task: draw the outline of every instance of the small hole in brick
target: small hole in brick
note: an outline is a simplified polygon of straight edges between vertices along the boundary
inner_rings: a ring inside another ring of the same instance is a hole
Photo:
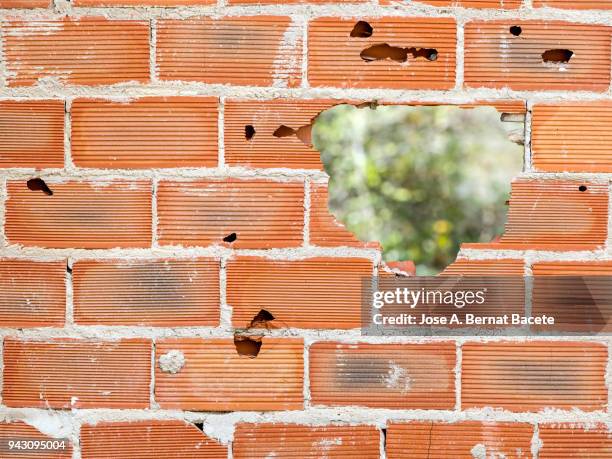
[[[586,190],[588,189],[587,186],[583,185],[582,185],[579,186],[579,191],[582,192],[588,191]]]
[[[251,358],[255,358],[259,353],[261,349],[262,345],[262,337],[250,337],[244,336],[234,335],[234,343],[237,353],[241,356],[245,356]]]
[[[295,135],[296,131],[290,127],[289,127],[285,125],[281,125],[274,131],[273,136],[278,138],[289,137]]]
[[[44,180],[43,180],[39,178],[32,178],[34,179],[29,179],[27,182],[27,186],[29,190],[34,191],[41,191],[45,194],[50,196],[53,195],[53,191],[48,187]]]
[[[358,21],[355,25],[350,34],[350,37],[365,38],[370,37],[373,33],[373,28],[368,22],[364,21]]]
[[[225,242],[231,243],[237,240],[237,234],[235,233],[230,233],[230,234],[224,237],[223,240]]]
[[[201,423],[194,423],[192,424],[200,430],[200,431],[204,432],[203,425],[203,423],[199,422]]]
[[[542,54],[542,58],[543,62],[548,63],[556,63],[560,64],[569,62],[574,53],[570,50],[566,49],[552,49],[546,51]]]
[[[522,32],[522,28],[519,26],[518,26],[514,25],[516,26],[511,26],[509,30],[512,35],[515,36],[520,36]]]
[[[262,308],[253,318],[249,324],[249,328],[257,327],[262,326],[266,328],[268,327],[268,322],[275,320],[275,317],[268,311]]]
[[[246,125],[245,128],[245,137],[248,141],[252,140],[256,133],[256,131],[253,125]]]
[[[370,46],[361,52],[360,56],[364,61],[369,62],[388,59],[401,63],[406,62],[409,55],[416,59],[420,57],[424,58],[429,61],[435,61],[438,57],[438,53],[436,49],[430,48],[417,48],[413,47],[405,48],[391,46],[385,43]]]

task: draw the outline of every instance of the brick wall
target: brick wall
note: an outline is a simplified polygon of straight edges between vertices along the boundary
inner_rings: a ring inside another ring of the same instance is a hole
[[[0,0],[2,55],[0,117],[0,315],[3,363],[0,438],[69,438],[67,450],[34,457],[111,458],[156,457],[482,457],[609,457],[612,453],[610,432],[611,341],[605,337],[529,338],[363,338],[359,332],[359,278],[380,270],[380,246],[361,242],[336,222],[327,209],[327,180],[317,153],[298,138],[319,112],[338,103],[494,105],[500,112],[526,114],[525,170],[513,183],[506,234],[496,243],[465,245],[449,272],[502,273],[610,273],[609,196],[612,109],[610,83],[612,4],[604,1],[527,0],[419,1],[324,1],[185,0]],[[274,328],[262,339],[235,337],[233,332],[249,327],[262,307],[274,315]],[[394,51],[407,62],[365,61],[360,56]],[[553,50],[563,58],[567,63],[543,62],[543,53]],[[281,137],[273,135],[283,125],[294,130]]]

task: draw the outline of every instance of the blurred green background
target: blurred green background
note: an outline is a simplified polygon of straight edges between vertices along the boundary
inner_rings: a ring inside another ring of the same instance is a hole
[[[340,105],[326,111],[317,118],[313,130],[313,144],[321,152],[326,171],[330,176],[330,208],[334,215],[363,241],[379,241],[383,245],[385,261],[410,260],[416,262],[418,275],[431,275],[439,272],[454,260],[462,242],[487,242],[503,232],[511,181],[522,169],[523,147],[508,140],[508,131],[523,129],[523,123],[501,123],[499,111],[491,107],[464,109],[448,106],[422,107],[396,106],[380,106],[375,109]]]

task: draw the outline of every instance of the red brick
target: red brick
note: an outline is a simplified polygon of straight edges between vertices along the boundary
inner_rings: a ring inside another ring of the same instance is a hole
[[[40,262],[25,260],[0,259],[0,313],[0,322],[3,327],[21,327],[62,326],[64,322],[66,305],[66,288],[65,284],[66,266],[66,261]]]
[[[6,338],[4,342],[4,367],[3,402],[8,407],[30,407],[68,409],[73,408],[148,408],[149,398],[151,368],[151,341],[143,339],[133,339],[114,342],[96,342],[76,340],[22,341],[12,338]]]
[[[52,6],[53,2],[50,0],[0,0],[0,8],[48,8]]]
[[[539,459],[558,459],[581,458],[608,458],[612,456],[612,434],[605,424],[592,424],[583,426],[575,423],[562,423],[560,424],[540,424],[538,437],[542,444],[539,451]]]
[[[311,86],[327,86],[365,88],[421,89],[451,89],[455,84],[456,24],[452,18],[406,18],[396,17],[374,18],[358,18],[372,25],[373,33],[369,38],[350,37],[351,31],[359,19],[343,19],[327,17],[316,19],[310,22],[308,34],[308,79]],[[438,52],[437,59],[433,62],[421,57],[416,59],[411,56],[406,63],[395,62],[387,59],[373,62],[365,62],[360,56],[361,52],[373,45],[384,43],[397,47],[435,48]]]
[[[228,179],[224,181],[214,180],[205,180],[189,182],[160,181],[158,193],[158,211],[159,217],[158,232],[160,244],[168,244],[189,246],[223,244],[223,239],[234,232],[237,238],[230,246],[237,248],[259,248],[292,247],[301,245],[303,240],[303,183],[289,182],[285,183],[260,180],[248,180]]]
[[[573,172],[612,172],[612,160],[609,156],[608,146],[612,140],[612,104],[608,102],[576,102],[559,104],[536,104],[532,110],[532,159],[534,167],[541,171],[558,172],[562,171]]]
[[[48,168],[61,168],[64,164],[64,102],[60,100],[44,100],[40,101],[0,101],[0,168],[15,167]]]
[[[238,459],[262,459],[274,457],[298,457],[306,459],[356,457],[366,459],[378,459],[380,455],[380,433],[375,426],[335,425],[329,425],[312,427],[294,424],[274,424],[270,423],[256,424],[240,423],[236,425],[233,446],[233,458]]]
[[[317,246],[325,246],[329,247],[342,246],[362,247],[381,248],[378,242],[360,242],[354,234],[346,229],[344,225],[337,221],[329,209],[328,204],[328,188],[327,184],[317,184],[313,183],[310,188],[311,207],[310,212],[310,244]]]
[[[184,80],[210,83],[265,86],[299,86],[301,76],[302,32],[299,26],[291,23],[290,17],[276,16],[246,16],[244,17],[226,17],[222,19],[205,18],[181,20],[162,20],[158,22],[157,41],[157,62],[160,78],[164,80]]]
[[[119,181],[99,183],[93,182],[73,182],[54,183],[48,180],[47,185],[54,194],[50,196],[41,191],[31,191],[25,181],[8,181],[8,199],[6,205],[6,235],[10,243],[52,248],[86,248],[147,247],[151,246],[151,184],[146,181]]]
[[[37,80],[44,77],[58,78],[66,83],[88,85],[112,84],[129,81],[146,82],[149,78],[149,24],[144,21],[107,20],[98,18],[74,19],[67,18],[62,20],[44,20],[10,21],[4,25],[4,56],[9,77],[8,82],[9,86],[24,86],[36,84]]]
[[[215,5],[217,0],[72,0],[71,2],[74,6],[83,7],[120,7],[155,6],[163,7],[186,6]]]
[[[82,167],[117,168],[216,167],[218,162],[217,97],[150,97],[124,103],[100,100],[78,99],[73,103],[71,112],[72,118],[72,155],[75,165]]]
[[[525,423],[509,423],[466,421],[456,423],[422,422],[412,422],[408,423],[394,422],[388,425],[386,450],[388,459],[471,459],[475,457],[518,459],[524,459],[531,458],[531,441],[533,434],[533,426]],[[477,454],[478,449],[487,452],[482,455]]]
[[[155,370],[155,399],[162,408],[204,411],[225,411],[248,410],[260,411],[279,410],[297,410],[303,408],[303,340],[264,337],[262,341],[259,353],[255,358],[238,354],[233,339],[169,339],[156,342],[156,362],[160,356],[174,349],[183,353],[186,365],[176,374],[163,372],[157,363]]]
[[[219,282],[219,260],[200,258],[186,260],[176,259],[154,260],[112,260],[108,261],[86,260],[76,262],[73,267],[74,313],[74,321],[80,324],[178,326],[218,326],[220,317]]]
[[[270,260],[252,257],[239,257],[228,262],[227,267],[227,300],[233,309],[232,321],[235,327],[247,327],[260,310],[264,309],[274,316],[276,320],[268,324],[274,327],[321,328],[358,328],[361,324],[361,297],[362,279],[373,276],[373,265],[370,260],[355,258],[315,258],[291,261]]]
[[[307,145],[295,135],[284,137],[274,137],[274,132],[283,125],[295,130],[311,124],[314,118],[323,111],[338,103],[330,100],[295,100],[277,99],[269,101],[228,100],[225,104],[224,118],[225,128],[225,162],[230,165],[264,168],[286,168],[323,169],[320,154],[312,145]],[[245,129],[247,125],[254,127],[255,133],[250,140],[246,138]]]
[[[266,4],[273,5],[296,4],[321,4],[332,3],[337,4],[348,3],[352,4],[363,3],[368,0],[228,0],[228,5],[255,5]]]
[[[104,459],[108,458],[119,459],[149,458],[220,459],[227,459],[227,448],[216,441],[203,434],[195,425],[179,420],[153,420],[149,421],[125,422],[103,422],[92,425],[82,425],[80,439],[82,454],[84,459]]]
[[[501,408],[511,411],[536,411],[549,407],[569,410],[575,408],[587,411],[601,410],[605,408],[607,401],[607,392],[605,382],[605,375],[607,359],[607,348],[601,344],[581,342],[527,341],[529,342],[507,342],[465,343],[462,348],[462,386],[461,399],[463,408],[488,407]]]
[[[511,88],[517,90],[583,90],[606,91],[610,84],[610,28],[606,26],[578,24],[554,21],[547,22],[537,21],[505,20],[504,21],[470,22],[465,25],[465,84],[469,87]],[[553,49],[568,49],[574,52],[568,64],[544,63],[542,56],[544,52]],[[511,26],[520,26],[522,30],[519,36],[514,36],[510,31]]]
[[[454,368],[456,363],[455,344],[446,342],[421,344],[346,344],[331,342],[316,342],[310,348],[310,381],[312,404],[337,406],[354,405],[381,408],[408,409],[453,409],[455,405],[455,397]]]
[[[512,182],[512,190],[505,232],[499,241],[485,244],[478,243],[462,244],[466,248],[477,248],[561,250],[586,250],[595,249],[604,245],[607,235],[608,203],[608,188],[607,184],[578,181],[546,180],[538,181],[526,179],[519,179]]]
[[[62,440],[47,436],[35,428],[23,422],[18,421],[4,422],[0,423],[0,452],[4,453],[3,457],[8,458],[14,457],[20,459],[72,459],[72,446],[68,440],[64,439],[63,448],[58,444],[59,448],[55,450],[48,449],[13,450],[9,449],[8,441],[31,440],[44,442],[51,441],[57,441],[61,442]]]
[[[565,9],[572,9],[576,10],[591,9],[607,10],[612,8],[612,4],[608,1],[586,0],[533,0],[533,7],[549,7]]]
[[[522,4],[522,0],[415,0],[415,3],[423,3],[438,7],[452,7],[475,8],[493,8],[510,10],[519,8]],[[391,0],[386,0],[385,3],[391,3]]]
[[[525,264],[524,260],[518,259],[493,259],[475,260],[462,258],[458,258],[442,272],[443,275],[463,276],[504,276],[511,277],[518,276],[522,277],[525,273]]]

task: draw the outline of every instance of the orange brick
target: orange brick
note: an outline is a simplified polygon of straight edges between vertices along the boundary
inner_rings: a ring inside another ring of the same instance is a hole
[[[318,246],[341,246],[364,247],[380,248],[379,242],[369,242],[365,243],[358,240],[354,234],[346,229],[344,225],[337,221],[334,216],[330,211],[328,205],[328,188],[327,184],[317,184],[313,183],[310,188],[311,207],[310,212],[310,244]]]
[[[461,276],[504,276],[511,277],[518,276],[522,277],[525,273],[525,264],[524,260],[518,259],[502,259],[480,260],[475,260],[460,258],[455,260],[452,264],[445,268],[442,274],[446,275]]]
[[[375,426],[333,425],[319,426],[315,427],[292,424],[274,424],[270,423],[258,424],[238,423],[236,427],[233,445],[233,458],[238,459],[262,459],[274,457],[298,457],[306,459],[357,457],[365,459],[378,459],[380,455],[380,433]]]
[[[66,83],[88,85],[112,84],[129,81],[146,82],[149,78],[149,24],[144,21],[107,20],[98,18],[68,19],[54,21],[46,20],[9,21],[4,27],[4,54],[9,77],[8,82],[9,86],[25,86],[35,84],[40,78],[49,77],[58,78]]]
[[[227,448],[205,435],[194,425],[183,421],[176,420],[158,421],[160,420],[124,422],[104,422],[93,425],[82,425],[80,440],[83,457],[87,459],[132,459],[136,457],[143,458],[227,459]]]
[[[0,259],[0,313],[0,327],[23,327],[62,326],[64,322],[66,303],[65,287],[66,261],[40,262],[21,260]]]
[[[297,410],[303,408],[303,341],[296,339],[270,338],[265,337],[262,342],[259,354],[254,358],[238,354],[233,339],[185,339],[156,341],[156,363],[160,356],[172,350],[177,350],[183,353],[186,365],[176,374],[163,372],[156,364],[155,373],[155,399],[163,409],[179,409],[205,411],[223,411],[246,410],[262,411],[277,410]]]
[[[324,328],[356,328],[361,326],[361,299],[362,279],[373,275],[373,265],[370,260],[355,258],[316,258],[292,261],[269,260],[253,257],[239,257],[227,263],[227,300],[233,309],[232,321],[235,327],[247,327],[261,308],[275,316],[275,320],[269,324],[273,327]]]
[[[369,38],[351,37],[351,33],[358,19],[318,18],[310,22],[308,36],[308,79],[311,86],[332,86],[362,88],[424,89],[451,89],[455,84],[456,24],[454,20],[446,18],[359,18],[368,23],[374,30]],[[367,62],[360,57],[362,51],[374,45],[383,43],[396,47],[432,48],[437,50],[437,59],[430,61],[422,57],[415,58],[410,56],[406,62],[396,62],[389,59]]]
[[[125,247],[149,247],[151,243],[151,187],[149,182],[143,181],[126,182],[120,181],[107,183],[83,182],[46,183],[54,194],[50,196],[41,191],[31,191],[25,181],[9,181],[5,230],[9,242],[31,246],[55,248],[102,248]]]
[[[160,182],[158,193],[159,234],[160,244],[186,245],[186,246],[222,244],[225,237],[235,234],[235,240],[230,246],[237,248],[257,248],[294,247],[302,244],[303,236],[303,195],[304,187],[302,183],[285,183],[260,180],[245,180],[229,179],[224,181]]]
[[[548,180],[537,181],[526,179],[519,179],[512,182],[512,190],[505,232],[498,242],[482,244],[478,243],[462,244],[466,248],[534,249],[549,250],[586,250],[598,248],[604,244],[607,236],[608,202],[608,185],[604,184],[576,181]]]
[[[250,16],[248,17],[226,17],[222,19],[205,18],[182,20],[162,20],[158,22],[157,41],[157,62],[160,78],[164,80],[185,80],[209,83],[266,86],[299,86],[301,76],[302,32],[300,26],[292,23],[290,17],[276,16]]]
[[[549,7],[565,9],[576,9],[574,10],[593,9],[606,10],[612,8],[612,4],[608,1],[586,0],[533,0],[533,7]]]
[[[114,342],[94,342],[77,340],[23,341],[7,337],[4,342],[4,367],[3,402],[8,407],[29,407],[65,409],[74,408],[145,408],[149,407],[151,366],[151,341],[142,339],[133,339]]]
[[[50,0],[0,0],[0,8],[47,8],[51,7],[53,2]]]
[[[586,425],[584,426],[574,423],[563,423],[559,424],[540,424],[538,437],[542,443],[539,452],[539,459],[606,458],[612,456],[612,434],[605,424]]]
[[[74,0],[70,2],[75,6],[84,7],[120,7],[155,6],[163,7],[186,6],[215,5],[217,0]]]
[[[503,20],[505,21],[470,22],[465,25],[465,84],[469,87],[511,88],[517,90],[583,90],[606,91],[610,84],[610,28],[606,26],[578,24],[554,21],[546,22],[539,21]],[[568,49],[574,53],[567,64],[544,63],[542,55],[545,51],[554,49]],[[513,35],[509,29],[516,25],[522,30],[519,36]]]
[[[58,443],[59,448],[55,450],[48,449],[14,450],[9,449],[8,441],[30,440],[41,441],[62,441],[45,435],[35,428],[23,422],[17,421],[5,422],[0,423],[0,453],[4,453],[3,457],[8,458],[15,457],[21,459],[72,459],[72,445],[65,438],[63,449]]]
[[[354,405],[381,408],[408,409],[453,409],[455,405],[454,367],[456,363],[455,344],[446,342],[421,344],[347,344],[331,342],[317,342],[310,347],[310,380],[312,405],[329,405],[333,406]]]
[[[471,459],[475,457],[518,459],[531,458],[531,441],[533,434],[533,426],[525,423],[508,423],[466,421],[454,423],[422,422],[412,422],[408,423],[392,422],[387,429],[387,439],[386,450],[388,459]],[[480,448],[482,455],[476,454]]]
[[[64,102],[60,100],[45,100],[41,101],[0,101],[0,167],[62,168],[64,164]]]
[[[216,167],[218,162],[217,106],[219,101],[213,97],[149,97],[125,103],[100,100],[78,99],[73,103],[71,112],[72,118],[72,156],[76,165],[82,167],[117,168]]]
[[[510,10],[519,8],[522,4],[522,0],[415,0],[415,3],[423,3],[438,7],[452,7],[475,8],[493,8]],[[386,0],[387,4],[392,2],[390,0]]]
[[[602,410],[607,402],[607,392],[605,382],[605,375],[607,359],[607,348],[601,344],[582,342],[529,341],[531,342],[509,342],[467,343],[463,345],[462,360],[462,388],[461,399],[463,408],[484,407],[502,408],[511,411],[536,411],[549,407],[564,409],[578,408],[587,411]]]
[[[539,170],[545,171],[592,172],[612,172],[612,160],[609,156],[608,147],[612,141],[612,104],[608,102],[592,102],[584,103],[576,102],[551,105],[547,104],[538,104],[533,107],[532,114],[532,155],[533,165]]]
[[[76,262],[73,267],[74,319],[78,324],[180,326],[215,326],[219,324],[220,313],[219,298],[219,260],[201,258],[185,260],[176,259],[156,260],[112,260],[108,261],[86,260]]]
[[[363,3],[368,0],[228,0],[228,5],[250,5],[271,4],[275,5],[292,4],[319,4],[332,3],[337,4],[348,3],[352,4]]]
[[[322,169],[320,153],[312,146],[307,145],[295,135],[279,137],[273,135],[279,127],[286,126],[294,130],[311,124],[314,118],[323,111],[339,102],[324,100],[290,100],[278,99],[269,101],[228,100],[225,104],[224,118],[225,126],[225,159],[227,164],[263,168],[289,168]],[[254,128],[254,134],[249,140],[246,135],[247,126]]]

